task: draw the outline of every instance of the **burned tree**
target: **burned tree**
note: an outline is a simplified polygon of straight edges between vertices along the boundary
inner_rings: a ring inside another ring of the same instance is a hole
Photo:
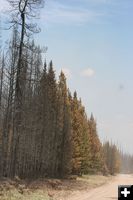
[[[13,176],[19,173],[19,149],[20,137],[20,133],[22,136],[22,126],[23,106],[24,94],[26,71],[27,71],[26,67],[27,67],[24,63],[24,57],[23,53],[25,45],[25,37],[29,36],[32,33],[38,33],[39,31],[36,24],[34,24],[30,23],[30,19],[38,16],[38,14],[33,14],[38,12],[36,11],[43,6],[44,1],[42,0],[8,0],[9,3],[12,9],[11,12],[11,19],[10,24],[11,22],[11,27],[14,26],[18,25],[19,29],[19,34],[20,40],[18,46],[19,48],[17,65],[16,72],[15,96],[15,109],[14,122],[14,126],[12,150],[12,154],[11,158],[12,162],[10,167],[11,171],[10,175]]]

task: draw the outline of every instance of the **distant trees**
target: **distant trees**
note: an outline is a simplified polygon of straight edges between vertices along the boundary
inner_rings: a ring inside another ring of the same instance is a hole
[[[120,152],[116,145],[111,143],[107,141],[107,143],[106,141],[103,145],[103,149],[105,162],[107,168],[104,169],[109,171],[107,172],[112,175],[114,175],[120,172],[121,163],[121,159]]]
[[[123,173],[130,174],[131,173],[132,175],[133,171],[133,156],[127,153],[120,152],[121,159],[121,163],[120,172]]]

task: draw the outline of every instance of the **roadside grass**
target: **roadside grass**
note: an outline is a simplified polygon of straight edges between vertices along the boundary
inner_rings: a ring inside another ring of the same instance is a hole
[[[67,179],[65,180],[51,179],[37,180],[29,182],[23,181],[14,181],[10,180],[0,181],[0,200],[54,200],[65,199],[65,197],[68,197],[77,192],[89,190],[96,187],[100,186],[106,183],[112,179],[111,175],[107,177],[106,176],[98,175],[84,175],[81,177],[77,177],[77,179],[75,180],[71,180]]]
[[[22,183],[18,183],[14,181],[8,180],[4,181],[1,181],[0,184],[0,200],[53,200],[53,198],[50,198],[47,191],[45,187],[42,189],[36,188],[38,189],[33,189],[28,187],[24,184]]]
[[[13,190],[5,191],[2,195],[1,193],[0,200],[54,200],[51,198],[49,198],[47,194],[40,190],[41,191],[37,190],[39,191],[34,191],[26,193],[24,192],[23,194],[19,193],[20,192],[16,189],[11,189]]]

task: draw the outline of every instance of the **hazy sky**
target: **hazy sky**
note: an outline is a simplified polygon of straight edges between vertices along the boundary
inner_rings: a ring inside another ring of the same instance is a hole
[[[41,18],[39,23],[41,27],[42,31],[36,38],[39,44],[48,46],[48,51],[46,56],[48,60],[52,59],[57,72],[63,68],[68,78],[68,85],[72,91],[77,90],[78,94],[82,99],[87,111],[88,115],[93,112],[97,120],[99,134],[101,139],[111,139],[121,145],[125,151],[133,153],[133,102],[133,0],[47,0],[44,8],[41,13]],[[3,5],[0,9],[5,9],[7,6],[3,3],[7,0],[0,0],[1,5]],[[6,35],[5,31],[2,32]]]

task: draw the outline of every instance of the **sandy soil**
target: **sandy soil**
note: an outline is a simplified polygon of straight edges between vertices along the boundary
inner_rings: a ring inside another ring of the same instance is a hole
[[[110,182],[109,183],[97,188],[89,190],[90,191],[82,191],[74,193],[70,196],[65,198],[65,200],[109,200],[118,199],[118,185],[132,185],[133,183],[133,175],[118,175]]]

